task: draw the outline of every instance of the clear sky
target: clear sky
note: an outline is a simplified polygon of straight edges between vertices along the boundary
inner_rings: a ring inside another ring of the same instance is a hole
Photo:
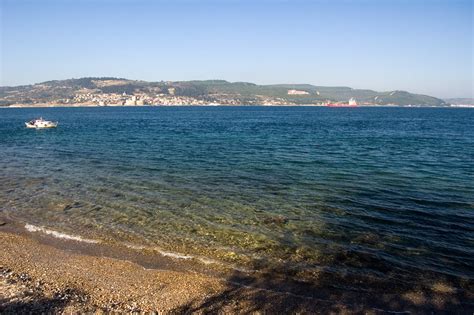
[[[473,0],[297,0],[289,1],[251,0],[169,0],[165,1],[127,0],[0,0],[1,38],[0,85],[15,85],[35,83],[48,80],[96,76],[113,76],[154,81],[169,80],[222,79],[233,81],[247,81],[261,84],[284,83],[306,83],[328,86],[346,86],[384,91],[402,90],[442,97],[473,97]]]

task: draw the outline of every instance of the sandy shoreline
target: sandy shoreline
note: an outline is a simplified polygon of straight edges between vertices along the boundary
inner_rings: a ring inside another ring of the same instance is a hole
[[[9,232],[0,231],[0,242],[1,246],[0,257],[0,313],[37,312],[62,312],[111,311],[125,312],[136,311],[178,313],[216,311],[236,313],[254,310],[269,311],[277,311],[316,310],[317,302],[289,294],[234,284],[220,278],[189,271],[176,271],[160,269],[149,269],[130,261],[106,257],[92,256],[54,247],[25,236]],[[272,304],[271,300],[285,301],[286,305]],[[326,307],[331,304],[324,302]]]
[[[252,312],[281,313],[307,312],[312,313],[347,313],[362,312],[367,313],[406,312],[427,313],[441,311],[445,312],[470,313],[474,308],[474,293],[460,290],[445,283],[435,283],[431,289],[419,288],[397,294],[380,292],[376,294],[370,293],[338,292],[329,290],[324,284],[301,287],[296,291],[290,292],[291,284],[279,280],[276,273],[267,273],[253,279],[232,275],[225,278],[188,270],[175,270],[172,264],[164,264],[161,269],[150,269],[130,260],[111,257],[106,250],[102,253],[96,250],[88,254],[87,248],[72,250],[67,247],[68,242],[54,246],[29,235],[8,230],[8,222],[0,227],[0,313],[37,312],[83,312],[112,311],[125,312],[138,311],[174,313],[209,312],[242,313]]]
[[[0,264],[3,271],[8,270],[29,279],[35,283],[40,283],[46,298],[54,300],[54,296],[63,292],[81,292],[86,303],[79,308],[125,311],[138,310],[146,311],[157,310],[172,310],[182,305],[205,299],[209,295],[215,294],[224,287],[219,280],[197,274],[160,270],[148,270],[131,262],[110,258],[89,256],[69,252],[51,247],[21,236],[8,233],[0,233],[0,242],[3,248],[0,257]],[[8,303],[4,306],[8,311]]]

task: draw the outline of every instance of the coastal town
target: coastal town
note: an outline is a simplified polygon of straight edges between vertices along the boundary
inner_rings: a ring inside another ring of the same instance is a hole
[[[33,106],[148,106],[182,106],[186,105],[193,106],[211,106],[228,105],[232,106],[245,105],[264,105],[268,106],[297,105],[293,102],[281,98],[258,95],[254,97],[243,98],[235,95],[223,93],[196,97],[180,95],[175,95],[175,88],[168,88],[165,93],[152,94],[140,92],[131,94],[124,93],[94,93],[90,92],[84,93],[78,93],[70,98],[60,98],[46,102],[39,100],[34,100],[25,104],[12,104],[8,107],[23,107],[24,105]],[[288,90],[288,95],[305,95],[310,93],[303,91]],[[309,105],[324,106],[326,102],[317,102]]]
[[[158,105],[166,106],[187,105],[209,106],[228,105],[290,105],[293,104],[284,99],[261,96],[257,96],[256,98],[243,100],[233,95],[220,94],[210,95],[203,97],[197,97],[178,95],[175,94],[175,88],[168,88],[166,93],[153,94],[145,93],[140,93],[128,94],[125,92],[121,94],[115,93],[93,93],[77,94],[72,98],[56,100],[55,104],[71,105],[78,104],[84,105],[109,106],[135,106]]]

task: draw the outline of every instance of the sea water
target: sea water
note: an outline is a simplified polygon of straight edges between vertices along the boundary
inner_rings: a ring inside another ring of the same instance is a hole
[[[421,272],[473,281],[474,275],[474,109],[414,108],[234,107],[98,107],[93,108],[58,108],[0,109],[0,213],[25,223],[32,233],[44,231],[74,240],[123,244],[136,249],[155,248],[174,257],[195,257],[243,268],[282,270],[298,279],[315,281],[323,270],[339,277],[401,278],[413,282]],[[24,122],[37,116],[59,121],[59,128],[44,130],[25,129]]]

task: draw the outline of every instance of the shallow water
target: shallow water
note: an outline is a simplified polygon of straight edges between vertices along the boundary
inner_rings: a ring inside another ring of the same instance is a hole
[[[474,258],[474,109],[261,107],[125,107],[121,108],[0,109],[0,210],[5,215],[35,226],[88,240],[123,243],[138,248],[155,248],[184,255],[194,255],[249,268],[282,268],[298,279],[316,279],[321,269],[340,275],[367,276],[381,279],[390,274],[413,275],[420,271],[473,280]],[[37,116],[60,121],[60,127],[49,130],[33,130],[24,128],[23,122]]]

